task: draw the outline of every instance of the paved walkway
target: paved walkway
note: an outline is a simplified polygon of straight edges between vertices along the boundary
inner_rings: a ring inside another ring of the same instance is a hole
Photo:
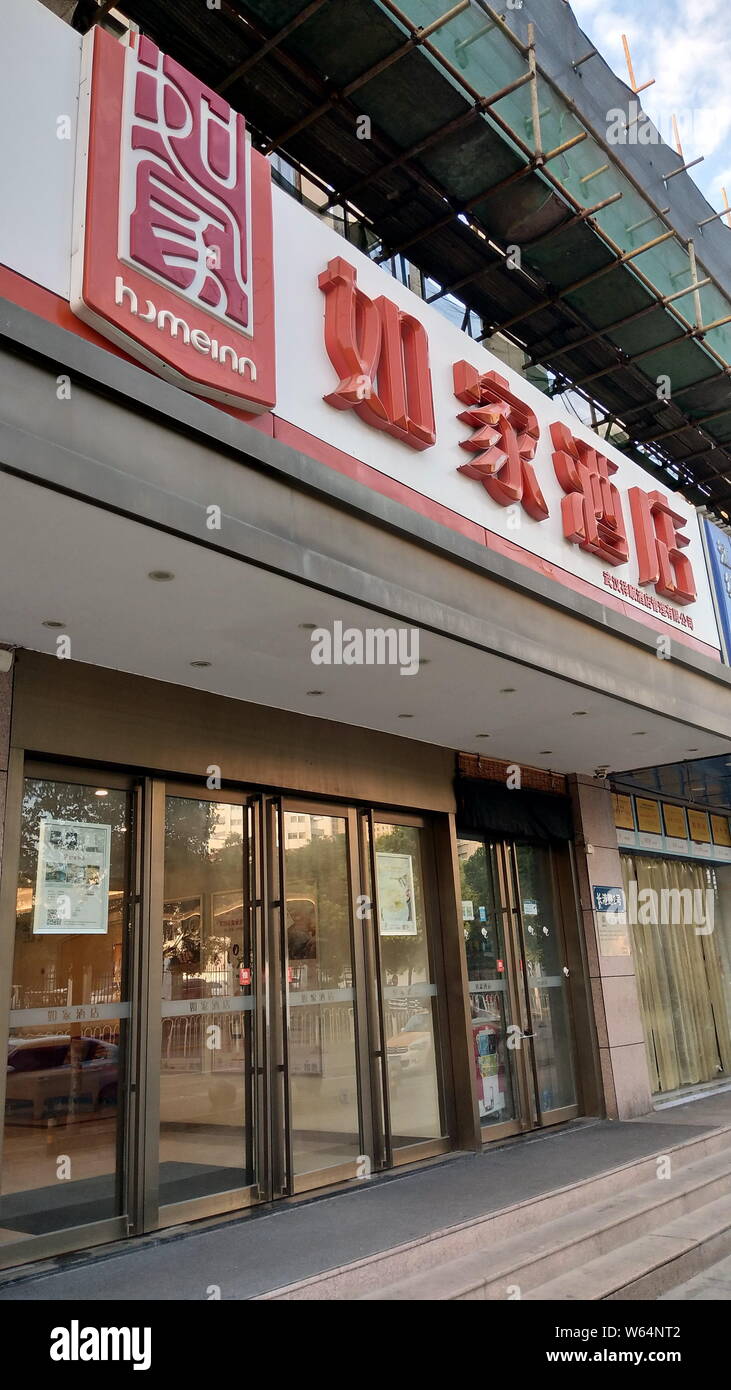
[[[628,1122],[580,1121],[557,1130],[537,1133],[476,1154],[459,1154],[407,1172],[401,1171],[313,1199],[281,1203],[231,1219],[217,1219],[47,1263],[42,1271],[22,1273],[0,1288],[0,1301],[53,1300],[206,1299],[215,1285],[223,1299],[245,1300],[280,1286],[589,1177],[613,1167],[653,1154],[731,1121],[731,1091]]]

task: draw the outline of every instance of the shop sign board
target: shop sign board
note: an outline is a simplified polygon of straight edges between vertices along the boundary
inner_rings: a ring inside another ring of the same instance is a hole
[[[82,40],[32,0],[20,0],[9,19],[12,51],[19,55],[0,91],[0,116],[27,109],[33,136],[22,174],[13,153],[0,152],[6,226],[52,225],[55,233],[44,267],[41,238],[26,258],[23,240],[0,229],[1,292],[22,302],[28,280],[48,290],[48,316],[82,332],[79,317],[157,374],[250,420],[251,412],[272,412],[274,436],[440,524],[612,610],[639,618],[656,630],[717,655],[720,641],[698,517],[693,507],[492,354],[272,183],[269,162],[252,147],[243,116],[143,36],[121,44],[98,26]],[[55,127],[59,109],[74,111],[78,104],[76,193],[67,161],[64,180],[44,131]],[[36,62],[39,26],[47,31],[47,52],[63,47],[62,77],[49,84],[47,66]],[[59,245],[65,248],[68,283],[59,283]],[[75,69],[67,49],[76,42],[80,56]]]
[[[723,640],[726,661],[731,663],[731,536],[707,519],[704,523],[704,534],[720,629]]]
[[[151,368],[192,392],[257,411],[272,408],[275,397],[273,262],[270,167],[264,156],[253,151],[244,120],[229,104],[141,35],[127,47],[97,26],[85,37],[82,58],[71,300],[75,313]]]

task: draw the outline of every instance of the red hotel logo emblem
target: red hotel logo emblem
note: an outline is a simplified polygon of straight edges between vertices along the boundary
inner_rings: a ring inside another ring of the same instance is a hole
[[[72,307],[77,314],[151,368],[193,393],[258,412],[275,404],[273,249],[270,170],[264,157],[252,151],[242,116],[143,36],[134,47],[124,47],[97,27],[86,39],[81,94],[88,107],[88,122],[80,120],[80,189],[76,207],[76,236],[72,278]]]

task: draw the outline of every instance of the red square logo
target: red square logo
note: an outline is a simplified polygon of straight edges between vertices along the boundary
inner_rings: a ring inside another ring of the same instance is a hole
[[[78,315],[154,371],[193,393],[257,413],[275,405],[274,282],[270,167],[265,158],[252,149],[243,116],[144,37],[128,48],[97,27],[84,40],[71,307]]]

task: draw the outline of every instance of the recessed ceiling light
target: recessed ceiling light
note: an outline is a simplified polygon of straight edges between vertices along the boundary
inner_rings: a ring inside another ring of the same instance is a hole
[[[541,751],[538,756],[548,756],[552,754],[554,750],[541,750]]]
[[[317,630],[317,624],[313,623],[307,623],[305,622],[298,625],[301,630],[310,631]]]
[[[477,733],[475,736],[476,739],[488,739],[491,735],[487,733]]]
[[[646,736],[646,731],[635,731],[632,736],[637,737],[642,736]]]
[[[397,717],[400,719],[409,719],[414,717],[412,713],[399,713]]]
[[[693,753],[698,752],[700,748],[696,747],[692,747],[687,749],[686,748],[686,752]]]
[[[572,712],[572,717],[576,717],[585,716],[588,712],[585,710],[578,710]]]
[[[189,663],[191,667],[200,668],[206,668],[210,667],[212,663],[207,660],[194,660]]]
[[[63,621],[59,620],[44,620],[42,624],[44,627],[52,629],[58,629],[62,628],[66,625]]]
[[[107,789],[97,788],[94,794],[98,797],[105,797],[109,794]]]
[[[499,693],[516,693],[516,688],[510,687],[500,689]]]
[[[313,689],[315,690],[310,690],[305,693],[309,696],[321,696],[324,692],[321,690]]]
[[[165,582],[172,581],[175,577],[173,572],[166,570],[154,570],[149,572],[147,577],[151,580],[158,582]]]

